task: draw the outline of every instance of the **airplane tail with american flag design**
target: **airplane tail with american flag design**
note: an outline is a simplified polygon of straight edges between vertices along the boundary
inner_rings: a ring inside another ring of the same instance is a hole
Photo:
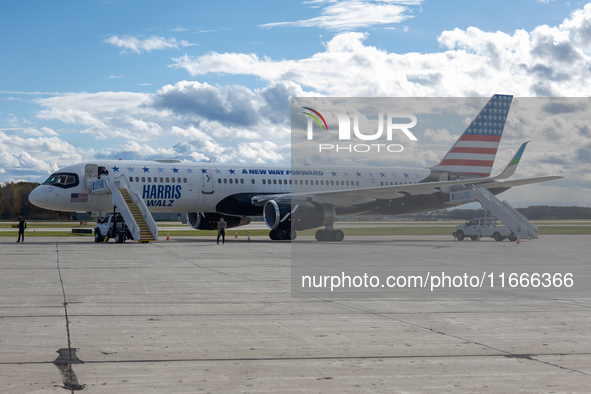
[[[472,121],[465,131],[439,163],[430,169],[445,173],[455,173],[486,177],[490,176],[493,165],[513,96],[495,94]]]

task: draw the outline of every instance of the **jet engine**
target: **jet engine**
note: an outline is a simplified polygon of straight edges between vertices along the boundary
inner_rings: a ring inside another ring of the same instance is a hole
[[[266,225],[273,230],[290,232],[299,231],[333,224],[336,219],[335,208],[319,203],[308,201],[293,203],[278,202],[274,200],[270,200],[265,203],[263,210],[263,215]]]
[[[231,228],[246,225],[250,223],[250,218],[245,217],[225,215],[217,213],[207,213],[191,212],[186,214],[188,223],[192,228],[200,230],[217,230],[217,224],[222,216],[227,224],[227,228]]]

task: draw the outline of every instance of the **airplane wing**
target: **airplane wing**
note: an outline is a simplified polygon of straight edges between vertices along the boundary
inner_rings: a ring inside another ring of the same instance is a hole
[[[560,176],[547,176],[545,177],[540,177],[506,181],[497,181],[490,178],[478,178],[459,180],[419,183],[391,186],[372,187],[359,189],[350,189],[335,191],[325,191],[281,194],[279,195],[268,195],[254,196],[251,202],[255,205],[263,205],[266,201],[273,200],[279,202],[283,201],[287,202],[293,200],[306,200],[333,205],[336,207],[344,207],[356,204],[360,204],[380,199],[394,199],[402,197],[405,195],[413,195],[430,194],[438,192],[443,188],[460,185],[473,185],[489,189],[500,188],[507,189],[511,187],[516,186],[547,181],[564,178]]]
[[[296,185],[294,193],[255,196],[251,199],[252,205],[263,205],[270,200],[274,200],[278,202],[303,201],[312,201],[331,205],[337,207],[344,207],[371,202],[377,200],[402,198],[406,195],[421,195],[442,192],[448,193],[450,187],[460,185],[481,187],[489,189],[507,189],[517,186],[564,178],[560,176],[550,176],[520,179],[516,180],[504,180],[514,174],[528,142],[524,142],[520,147],[501,174],[493,177],[483,177],[454,180],[442,180],[434,182],[413,183],[401,185],[362,188],[326,191],[313,191],[298,193]]]
[[[559,176],[547,176],[543,177],[539,177],[520,179],[505,181],[498,181],[476,186],[481,187],[489,189],[500,188],[510,188],[516,186],[542,182],[564,178],[565,177]]]
[[[391,199],[403,197],[404,193],[411,194],[430,194],[438,191],[435,187],[465,184],[467,180],[421,183],[403,185],[374,187],[325,191],[314,191],[298,193],[299,192],[283,194],[254,196],[251,201],[255,205],[263,205],[266,201],[273,200],[279,201],[302,200],[309,200],[327,203],[341,207],[360,203],[373,201],[377,199]],[[488,177],[481,180],[488,180]],[[476,181],[482,179],[473,179]]]

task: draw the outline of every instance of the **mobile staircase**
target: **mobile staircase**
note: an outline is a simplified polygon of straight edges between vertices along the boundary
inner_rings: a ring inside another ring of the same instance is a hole
[[[117,207],[121,214],[131,233],[133,239],[141,243],[145,243],[158,240],[158,228],[146,205],[141,197],[135,190],[124,173],[123,174],[113,179],[108,176],[103,177],[111,193],[113,205]]]
[[[517,236],[521,239],[538,239],[538,228],[534,225],[524,216],[507,202],[499,199],[486,188],[479,188],[472,186],[477,199],[481,204],[484,210],[489,212],[499,220]]]

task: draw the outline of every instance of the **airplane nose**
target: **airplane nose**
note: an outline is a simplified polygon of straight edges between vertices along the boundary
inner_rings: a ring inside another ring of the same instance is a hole
[[[44,187],[36,187],[29,195],[29,201],[34,205],[38,207],[44,208],[46,206],[47,200],[47,192]]]

